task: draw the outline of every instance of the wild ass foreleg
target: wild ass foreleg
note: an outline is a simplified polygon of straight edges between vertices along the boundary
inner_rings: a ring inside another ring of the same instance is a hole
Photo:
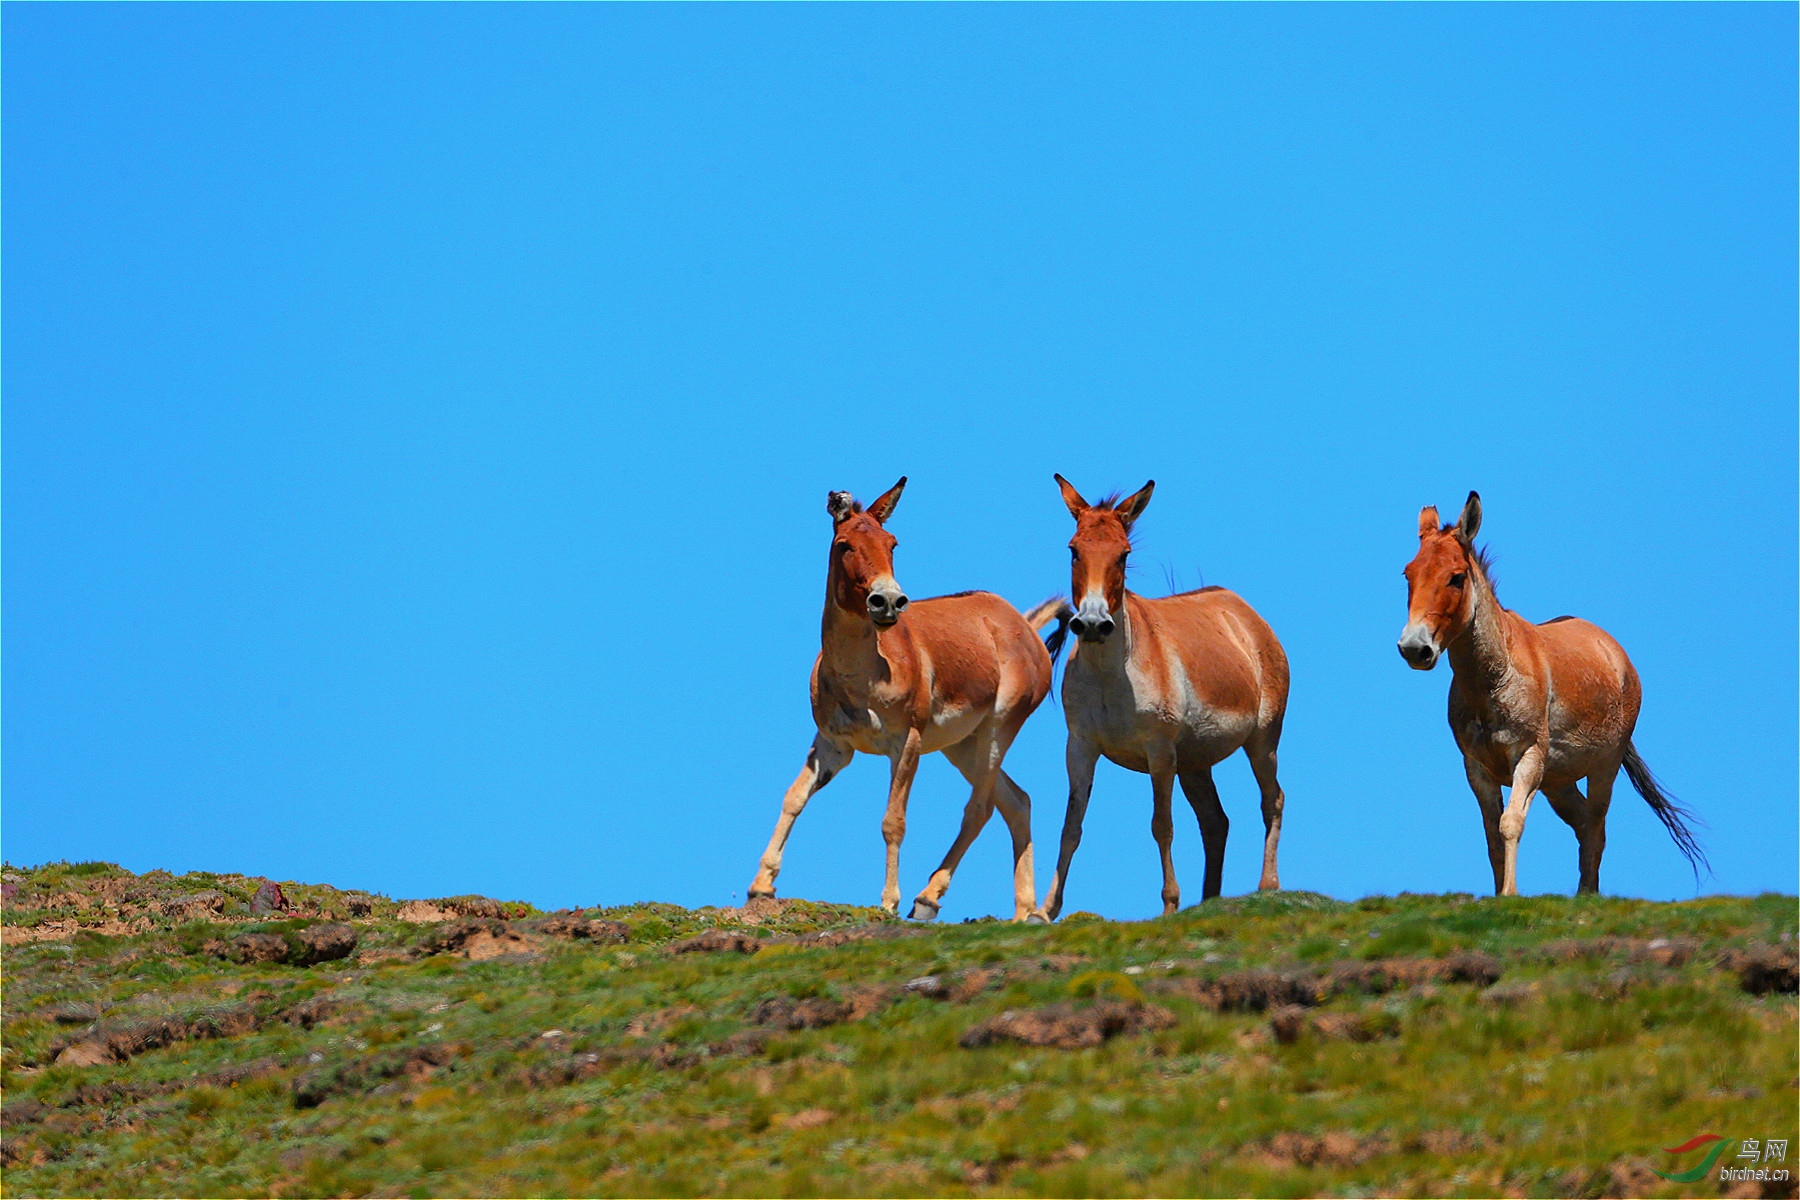
[[[1065,757],[1069,782],[1069,797],[1060,843],[1057,867],[1043,903],[1031,914],[1034,919],[1046,922],[1054,921],[1062,910],[1066,882],[1072,859],[1081,839],[1084,817],[1091,795],[1094,773],[1099,755],[1098,744],[1072,733],[1068,739]]]
[[[776,878],[780,872],[785,845],[795,821],[811,798],[851,761],[854,751],[827,740],[822,735],[816,737],[801,771],[786,793],[771,840],[761,860],[758,872],[749,889],[748,898],[773,897]]]
[[[1205,858],[1205,871],[1202,900],[1218,897],[1222,888],[1222,868],[1229,828],[1229,820],[1221,803],[1209,767],[1200,767],[1183,772],[1180,777],[1184,794],[1193,809],[1203,838]]]
[[[1503,894],[1505,856],[1504,841],[1500,833],[1500,822],[1503,806],[1503,796],[1501,784],[1483,767],[1472,758],[1465,755],[1465,774],[1480,807],[1496,895]]]
[[[921,735],[917,729],[910,729],[900,750],[893,756],[889,799],[882,825],[882,830],[886,846],[886,867],[881,906],[888,913],[897,913],[900,894],[898,879],[900,846],[905,832],[907,804],[920,757]]]
[[[1265,825],[1265,845],[1259,890],[1279,890],[1277,856],[1285,803],[1285,798],[1277,780],[1276,766],[1277,754],[1275,747],[1246,745],[1245,750],[1261,793],[1261,810]]]
[[[1179,887],[1176,878],[1172,856],[1173,823],[1172,818],[1172,799],[1175,780],[1174,763],[1159,763],[1152,761],[1153,807],[1151,830],[1158,847],[1162,867],[1163,881],[1161,893],[1164,916],[1173,913],[1179,908]],[[1207,877],[1210,882],[1214,869],[1213,856],[1209,845],[1207,855]]]
[[[1541,782],[1546,756],[1544,747],[1534,746],[1524,752],[1514,769],[1511,794],[1500,817],[1499,826],[1504,856],[1501,895],[1517,895],[1517,864],[1518,848],[1531,802]]]

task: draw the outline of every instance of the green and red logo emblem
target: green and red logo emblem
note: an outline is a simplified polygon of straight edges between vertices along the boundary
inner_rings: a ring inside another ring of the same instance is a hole
[[[1719,1135],[1703,1134],[1692,1138],[1676,1147],[1664,1148],[1667,1154],[1686,1154],[1705,1146],[1710,1146],[1700,1164],[1690,1170],[1671,1173],[1655,1170],[1655,1174],[1674,1182],[1689,1183],[1696,1182],[1709,1173],[1731,1141]]]

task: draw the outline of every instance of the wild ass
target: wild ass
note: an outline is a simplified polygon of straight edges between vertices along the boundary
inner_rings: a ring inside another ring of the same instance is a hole
[[[1070,793],[1055,877],[1035,919],[1053,920],[1060,914],[1070,863],[1078,847],[1098,757],[1152,777],[1154,806],[1151,827],[1162,857],[1164,914],[1177,910],[1180,895],[1172,860],[1172,791],[1177,777],[1195,813],[1206,847],[1203,898],[1218,896],[1229,824],[1211,776],[1211,767],[1242,747],[1259,785],[1266,833],[1260,889],[1278,889],[1277,852],[1285,800],[1276,773],[1278,744],[1288,695],[1289,671],[1285,653],[1271,628],[1238,595],[1217,586],[1152,600],[1140,597],[1124,587],[1131,529],[1151,498],[1154,480],[1126,499],[1089,505],[1062,476],[1054,476],[1077,527],[1072,541],[1072,590],[1077,609],[1068,626],[1081,639],[1066,665],[1062,695],[1068,730],[1066,759]]]
[[[1001,597],[981,590],[910,602],[893,577],[892,553],[898,541],[884,528],[907,482],[904,477],[865,509],[846,492],[830,492],[827,507],[834,525],[819,653],[811,677],[812,709],[818,731],[803,768],[789,789],[748,896],[772,897],[788,835],[809,799],[850,762],[856,750],[889,758],[892,779],[882,831],[887,845],[882,908],[896,913],[899,900],[898,861],[909,793],[921,755],[941,750],[972,786],[959,835],[910,910],[912,918],[934,919],[959,861],[998,805],[1013,839],[1015,920],[1025,919],[1035,903],[1029,796],[1001,769],[1005,754],[1022,725],[1050,691],[1054,656],[1061,646],[1070,609],[1057,597],[1022,615]],[[1035,632],[1054,620],[1059,624],[1047,647]]]
[[[1404,571],[1409,590],[1408,619],[1398,643],[1400,655],[1416,670],[1429,671],[1447,651],[1453,672],[1448,701],[1449,722],[1482,814],[1497,895],[1517,895],[1517,849],[1532,798],[1541,789],[1558,815],[1575,830],[1579,846],[1579,893],[1597,893],[1608,806],[1620,765],[1697,873],[1706,858],[1685,823],[1694,815],[1664,793],[1631,741],[1641,702],[1640,679],[1621,645],[1598,626],[1568,615],[1535,625],[1500,605],[1493,588],[1488,552],[1472,547],[1483,514],[1478,493],[1471,491],[1457,523],[1440,527],[1435,505],[1419,511],[1419,551]],[[1513,788],[1503,808],[1501,787]],[[1589,784],[1585,796],[1577,785],[1584,776]]]

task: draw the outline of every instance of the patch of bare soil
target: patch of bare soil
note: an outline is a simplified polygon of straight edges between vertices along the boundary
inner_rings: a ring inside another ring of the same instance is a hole
[[[755,927],[779,917],[789,906],[789,900],[770,896],[751,897],[742,907],[727,907],[719,910],[718,919],[724,922]]]
[[[1483,1005],[1502,1008],[1530,1004],[1540,999],[1543,994],[1542,985],[1535,981],[1513,981],[1497,984],[1484,990],[1478,998]]]
[[[1722,968],[1737,973],[1742,990],[1753,994],[1795,993],[1797,988],[1797,957],[1794,947],[1766,944],[1756,944],[1742,950],[1727,951],[1720,961]]]
[[[1647,1196],[1663,1183],[1646,1162],[1640,1158],[1618,1160],[1607,1167],[1607,1181],[1603,1196],[1613,1198],[1626,1198]]]
[[[340,999],[330,994],[325,994],[301,1001],[287,1008],[281,1015],[282,1020],[305,1029],[309,1029],[332,1023],[362,1009],[362,1005]]]
[[[1288,1005],[1312,1006],[1321,1000],[1321,983],[1315,976],[1305,972],[1283,972],[1255,969],[1230,972],[1212,979],[1182,978],[1154,981],[1148,985],[1156,993],[1183,996],[1216,1011],[1262,1011]]]
[[[1355,1166],[1392,1150],[1388,1139],[1381,1135],[1362,1136],[1344,1131],[1334,1131],[1316,1135],[1289,1131],[1278,1133],[1265,1142],[1254,1144],[1249,1148],[1252,1155],[1275,1169],[1289,1169],[1293,1167],[1346,1167]]]
[[[1341,962],[1334,965],[1326,977],[1323,994],[1369,993],[1376,994],[1433,983],[1469,982],[1485,988],[1496,982],[1503,973],[1503,965],[1491,955],[1465,951],[1442,958],[1397,958],[1375,959],[1364,962]]]
[[[67,940],[84,931],[115,937],[130,936],[150,931],[155,927],[154,921],[145,915],[128,920],[114,919],[88,924],[72,919],[46,921],[31,927],[11,925],[0,926],[0,946],[14,946],[46,941]]]
[[[731,952],[751,954],[762,948],[763,942],[753,935],[722,929],[710,929],[693,936],[673,942],[668,947],[668,953],[675,954],[702,952]]]
[[[552,1088],[586,1080],[625,1065],[644,1064],[663,1069],[680,1070],[700,1061],[699,1056],[669,1042],[646,1046],[611,1046],[589,1051],[577,1051],[531,1067],[523,1073],[524,1083],[535,1089]]]
[[[436,923],[454,919],[459,914],[426,901],[412,900],[403,903],[396,914],[398,920],[410,923]]]
[[[1277,1042],[1290,1045],[1306,1034],[1329,1040],[1345,1040],[1357,1042],[1369,1042],[1382,1038],[1399,1036],[1399,1022],[1388,1013],[1344,1013],[1312,1011],[1296,1004],[1276,1009],[1270,1016],[1269,1026]]]
[[[203,953],[241,963],[285,963],[299,967],[346,958],[355,950],[359,936],[353,926],[340,923],[320,923],[305,927],[288,936],[264,932],[241,933],[228,940],[210,939],[202,947]]]
[[[1009,1010],[971,1028],[958,1041],[962,1047],[973,1048],[1005,1042],[1060,1049],[1080,1049],[1096,1046],[1113,1037],[1174,1026],[1176,1018],[1169,1010],[1156,1005],[1104,999],[1086,1006],[1062,1003],[1030,1009]]]
[[[660,1033],[679,1020],[698,1014],[701,1010],[692,1004],[680,1004],[639,1015],[632,1019],[625,1028],[627,1036],[640,1038]]]
[[[420,952],[424,954],[449,954],[475,961],[483,961],[514,955],[530,954],[537,951],[541,943],[538,938],[517,932],[508,921],[494,919],[461,921],[443,925],[421,944]]]
[[[776,1113],[769,1119],[772,1126],[794,1130],[804,1130],[820,1127],[836,1119],[837,1113],[823,1108],[812,1108],[793,1113]]]
[[[756,1024],[790,1031],[823,1028],[849,1020],[853,1012],[852,1004],[842,1001],[825,998],[794,999],[786,997],[771,997],[760,1002],[753,1011],[752,1019]]]
[[[1567,961],[1613,957],[1624,958],[1632,962],[1649,963],[1666,967],[1680,967],[1700,952],[1701,945],[1697,940],[1683,937],[1649,939],[1609,936],[1560,939],[1545,943],[1538,952],[1539,956],[1554,961]]]
[[[100,1024],[52,1045],[49,1056],[56,1066],[92,1066],[124,1062],[136,1055],[184,1040],[235,1037],[255,1030],[260,1022],[255,1009],[249,1004],[209,1008],[186,1017],[172,1015],[116,1024]]]
[[[436,1043],[388,1053],[328,1063],[306,1072],[294,1080],[292,1087],[296,1108],[315,1107],[333,1095],[366,1091],[389,1079],[402,1076],[411,1079],[422,1079],[470,1052],[470,1046],[459,1044]]]
[[[970,969],[959,972],[921,976],[906,982],[901,989],[904,994],[959,1003],[971,1002],[987,990],[1003,981],[1011,972],[993,969]]]
[[[847,994],[852,1010],[849,1020],[861,1020],[886,1007],[898,993],[898,989],[892,985],[876,984],[850,989]]]
[[[587,941],[594,944],[624,944],[629,938],[629,927],[622,922],[612,920],[586,918],[564,915],[555,915],[541,920],[521,923],[521,928],[550,937]]]

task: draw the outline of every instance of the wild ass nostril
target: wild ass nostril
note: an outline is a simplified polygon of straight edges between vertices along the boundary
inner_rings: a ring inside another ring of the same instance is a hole
[[[1097,627],[1096,631],[1101,637],[1109,636],[1114,630],[1115,626],[1113,621],[1109,618],[1102,620]]]
[[[1431,661],[1435,652],[1429,643],[1403,640],[1398,643],[1397,647],[1404,660],[1411,664],[1416,664]]]
[[[1070,630],[1079,636],[1084,635],[1087,630],[1087,621],[1078,615],[1069,619],[1069,626]]]
[[[882,611],[888,607],[888,598],[878,593],[870,594],[867,602],[868,606],[871,610]]]
[[[894,598],[892,606],[895,613],[903,611],[909,605],[909,598],[902,594]]]

